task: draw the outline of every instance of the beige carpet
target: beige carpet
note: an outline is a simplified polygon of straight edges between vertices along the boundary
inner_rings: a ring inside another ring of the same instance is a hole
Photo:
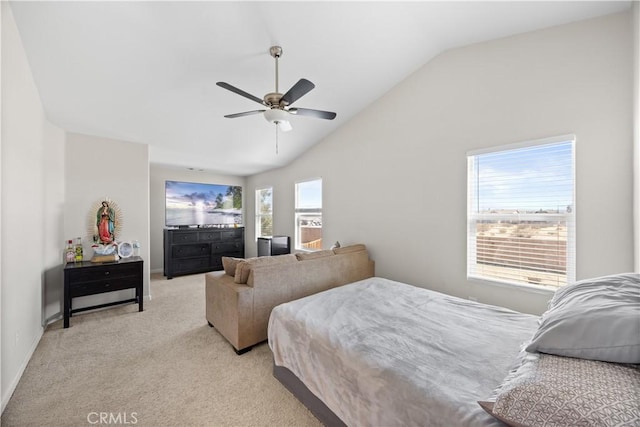
[[[80,313],[71,318],[71,327],[63,330],[61,320],[47,328],[16,390],[2,415],[2,426],[67,426],[100,425],[100,413],[112,424],[132,424],[143,426],[317,426],[322,424],[272,376],[272,356],[267,344],[261,344],[242,356],[237,356],[230,345],[212,328],[207,325],[204,312],[204,275],[184,276],[168,281],[159,275],[153,275],[151,282],[152,301],[145,301],[145,311],[140,313],[137,305],[127,305],[91,313]]]

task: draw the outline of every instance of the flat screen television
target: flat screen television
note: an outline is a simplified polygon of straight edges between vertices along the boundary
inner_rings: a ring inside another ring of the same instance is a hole
[[[227,227],[237,225],[242,225],[242,186],[236,186],[176,181],[165,181],[165,223],[166,227],[207,226],[216,226]]]

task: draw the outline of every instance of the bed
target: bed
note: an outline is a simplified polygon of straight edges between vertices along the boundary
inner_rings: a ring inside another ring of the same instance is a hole
[[[589,337],[583,338],[576,329],[562,330],[563,323],[552,315],[534,316],[458,298],[378,277],[356,282],[276,307],[269,318],[268,341],[274,357],[274,375],[327,426],[503,426],[502,420],[512,425],[537,425],[525,417],[554,421],[569,414],[572,421],[586,419],[588,425],[600,425],[602,419],[594,418],[599,410],[607,421],[611,411],[624,414],[621,425],[639,426],[640,360],[640,275],[625,275],[623,282],[631,291],[619,301],[608,298],[601,306],[615,305],[616,310],[603,310],[605,318],[594,315],[579,322]],[[575,312],[592,312],[588,305],[604,293],[599,283],[597,287],[584,286],[562,298],[553,297],[551,308],[566,314],[576,294],[589,294],[588,302],[577,297]],[[611,355],[589,354],[594,347],[616,349],[611,362],[628,362],[622,364],[576,359],[582,357],[604,360]],[[578,409],[570,407],[575,401],[584,402],[583,397],[570,394],[584,390],[590,396],[597,396],[597,409],[581,403]],[[574,369],[582,371],[575,377],[587,383],[566,385],[567,373]],[[619,371],[620,384],[612,398],[610,385]],[[565,386],[569,402],[562,402],[556,392]],[[597,374],[607,379],[598,385],[589,380]],[[553,350],[554,342],[570,349]],[[550,405],[543,402],[550,402],[556,412],[548,415]],[[584,407],[589,409],[585,419],[580,412]],[[611,312],[623,318],[611,320]],[[539,354],[540,349],[557,355]],[[617,329],[607,332],[607,324]],[[615,288],[615,295],[621,294],[620,288]],[[539,377],[550,383],[538,383]],[[520,419],[523,406],[528,408]],[[526,396],[533,389],[536,396]],[[623,334],[623,345],[617,342]]]
[[[489,415],[477,404],[478,400],[488,397],[512,367],[523,345],[536,330],[538,317],[454,297],[378,277],[374,277],[276,307],[272,313],[269,326],[269,344],[273,352],[276,377],[283,377],[290,385],[292,374],[339,419],[318,415],[324,423],[357,426],[407,426],[411,425],[448,426],[498,426],[502,424]]]

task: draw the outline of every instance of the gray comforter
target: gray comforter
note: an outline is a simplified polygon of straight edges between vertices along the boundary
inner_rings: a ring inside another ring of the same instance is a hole
[[[479,426],[503,425],[482,410],[476,401],[486,400],[514,366],[522,345],[530,339],[536,329],[538,317],[461,299],[386,279],[375,277],[317,294],[276,307],[270,316],[268,336],[275,364],[289,369],[338,416],[349,426]]]

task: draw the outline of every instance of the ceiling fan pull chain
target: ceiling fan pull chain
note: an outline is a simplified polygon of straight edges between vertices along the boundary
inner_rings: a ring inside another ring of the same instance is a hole
[[[276,122],[275,126],[276,130],[276,156],[278,153],[278,134],[279,136],[278,129],[278,125]]]

